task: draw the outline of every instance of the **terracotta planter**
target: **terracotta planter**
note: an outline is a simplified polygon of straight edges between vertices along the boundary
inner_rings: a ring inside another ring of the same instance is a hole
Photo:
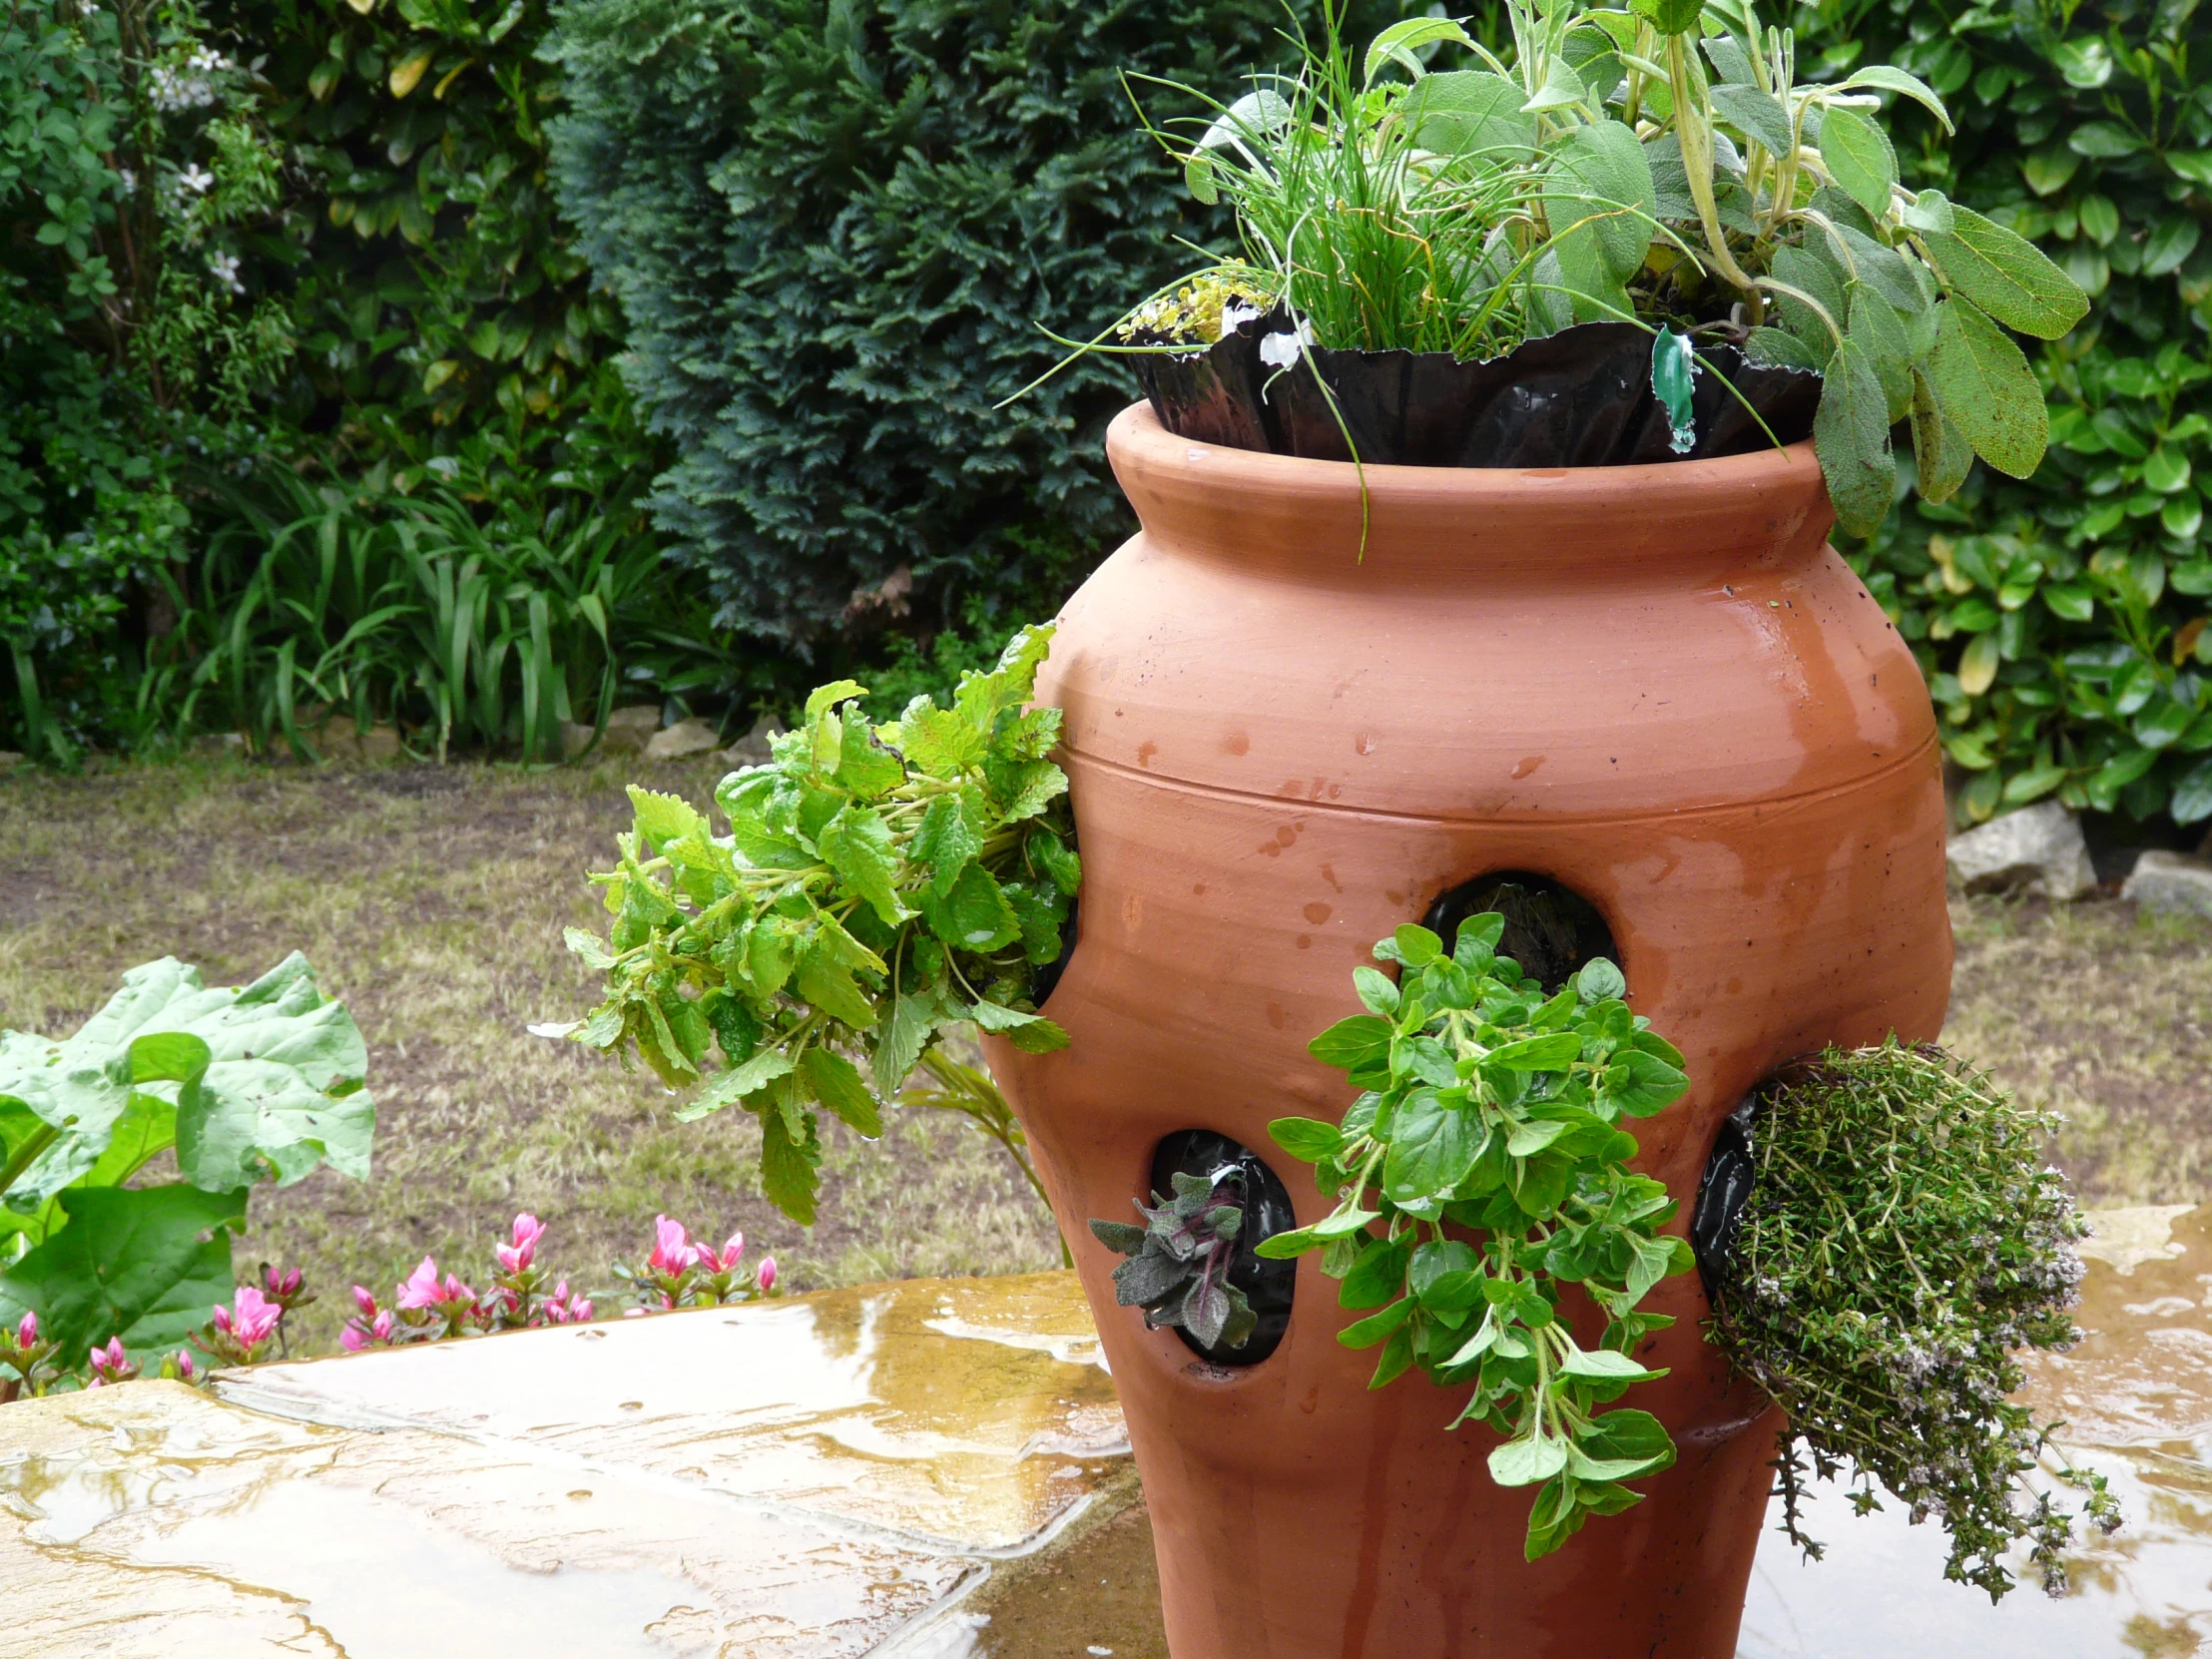
[[[1646,1360],[1674,1370],[1633,1396],[1673,1429],[1682,1457],[1633,1511],[1591,1523],[1559,1553],[1531,1566],[1520,1548],[1529,1495],[1488,1481],[1488,1429],[1443,1430],[1460,1400],[1414,1376],[1370,1392],[1371,1355],[1344,1350],[1334,1285],[1305,1259],[1286,1341],[1258,1367],[1216,1368],[1113,1302],[1113,1255],[1087,1236],[1086,1217],[1128,1219],[1163,1135],[1210,1128],[1264,1151],[1311,1224],[1330,1207],[1264,1130],[1279,1115],[1340,1116],[1350,1093],[1305,1050],[1310,1036],[1357,1007],[1348,973],[1378,938],[1456,884],[1499,868],[1548,874],[1593,901],[1611,926],[1634,1004],[1689,1056],[1691,1095],[1637,1129],[1645,1167],[1688,1205],[1722,1119],[1771,1068],[1822,1043],[1936,1038],[1949,988],[1942,808],[1933,714],[1914,659],[1825,538],[1832,516],[1812,448],[1657,466],[1546,472],[1370,467],[1372,526],[1364,562],[1354,467],[1211,447],[1168,435],[1142,404],[1113,423],[1108,454],[1144,526],[1068,603],[1038,697],[1061,704],[1085,875],[1079,944],[1049,1006],[1073,1047],[1038,1059],[995,1046],[991,1061],[1021,1115],[1096,1313],[1152,1507],[1170,1644],[1177,1659],[1730,1659],[1769,1483],[1773,1420],[1700,1338],[1706,1306],[1694,1275],[1668,1280],[1650,1305],[1681,1317]]]

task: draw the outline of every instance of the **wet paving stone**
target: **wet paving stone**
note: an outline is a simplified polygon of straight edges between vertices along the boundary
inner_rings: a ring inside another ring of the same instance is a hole
[[[0,1626],[36,1653],[353,1659],[479,1654],[835,1659],[1166,1659],[1149,1527],[1087,1312],[1070,1275],[910,1282],[753,1305],[253,1370],[208,1396],[173,1383],[136,1383],[0,1408]],[[2125,1659],[2212,1651],[2212,1211],[2167,1207],[2104,1214],[2077,1318],[2089,1339],[2070,1354],[2039,1359],[2022,1398],[2067,1422],[2066,1444],[2113,1479],[2127,1526],[2071,1559],[2072,1588],[2055,1602],[2025,1583],[2001,1604],[1942,1580],[1943,1534],[1892,1510],[1860,1520],[1836,1491],[1817,1499],[1812,1519],[1829,1557],[1807,1565],[1778,1534],[1761,1549],[1739,1659],[1860,1659],[2001,1653],[2008,1659]]]

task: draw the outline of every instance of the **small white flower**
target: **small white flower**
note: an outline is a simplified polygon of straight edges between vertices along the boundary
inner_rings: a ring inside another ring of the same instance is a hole
[[[244,294],[245,286],[239,276],[241,262],[237,256],[225,253],[213,253],[208,256],[207,265],[214,277],[235,294]]]
[[[178,175],[178,184],[182,189],[198,194],[205,194],[216,182],[214,176],[196,164],[191,164]]]

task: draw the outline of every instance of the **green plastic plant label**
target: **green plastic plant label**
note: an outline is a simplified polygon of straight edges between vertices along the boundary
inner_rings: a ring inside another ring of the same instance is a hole
[[[1668,413],[1671,429],[1671,449],[1678,454],[1688,454],[1696,441],[1693,404],[1693,386],[1697,365],[1689,336],[1664,327],[1654,336],[1651,377],[1652,392]]]

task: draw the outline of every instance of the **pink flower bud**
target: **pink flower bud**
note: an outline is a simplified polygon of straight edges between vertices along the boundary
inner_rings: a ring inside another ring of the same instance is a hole
[[[180,1380],[190,1382],[196,1376],[196,1364],[190,1352],[179,1350],[176,1356],[176,1367]]]
[[[231,1334],[233,1328],[231,1311],[223,1305],[217,1305],[212,1310],[210,1323],[216,1330],[225,1334]]]
[[[349,1323],[340,1333],[341,1347],[348,1353],[357,1353],[365,1346],[367,1339],[363,1332],[354,1324]]]
[[[370,1328],[370,1336],[379,1343],[388,1344],[391,1340],[394,1327],[392,1313],[387,1310],[380,1312],[375,1316]]]
[[[26,1312],[19,1323],[16,1335],[18,1346],[28,1349],[39,1341],[39,1327],[36,1312]]]
[[[364,1287],[355,1284],[352,1288],[352,1295],[357,1307],[364,1318],[374,1318],[377,1312],[377,1305],[374,1298]]]
[[[589,1323],[593,1317],[593,1304],[589,1299],[572,1302],[569,1312],[568,1323]]]
[[[756,1276],[756,1282],[760,1291],[765,1295],[773,1290],[779,1277],[777,1264],[773,1255],[762,1258]]]

